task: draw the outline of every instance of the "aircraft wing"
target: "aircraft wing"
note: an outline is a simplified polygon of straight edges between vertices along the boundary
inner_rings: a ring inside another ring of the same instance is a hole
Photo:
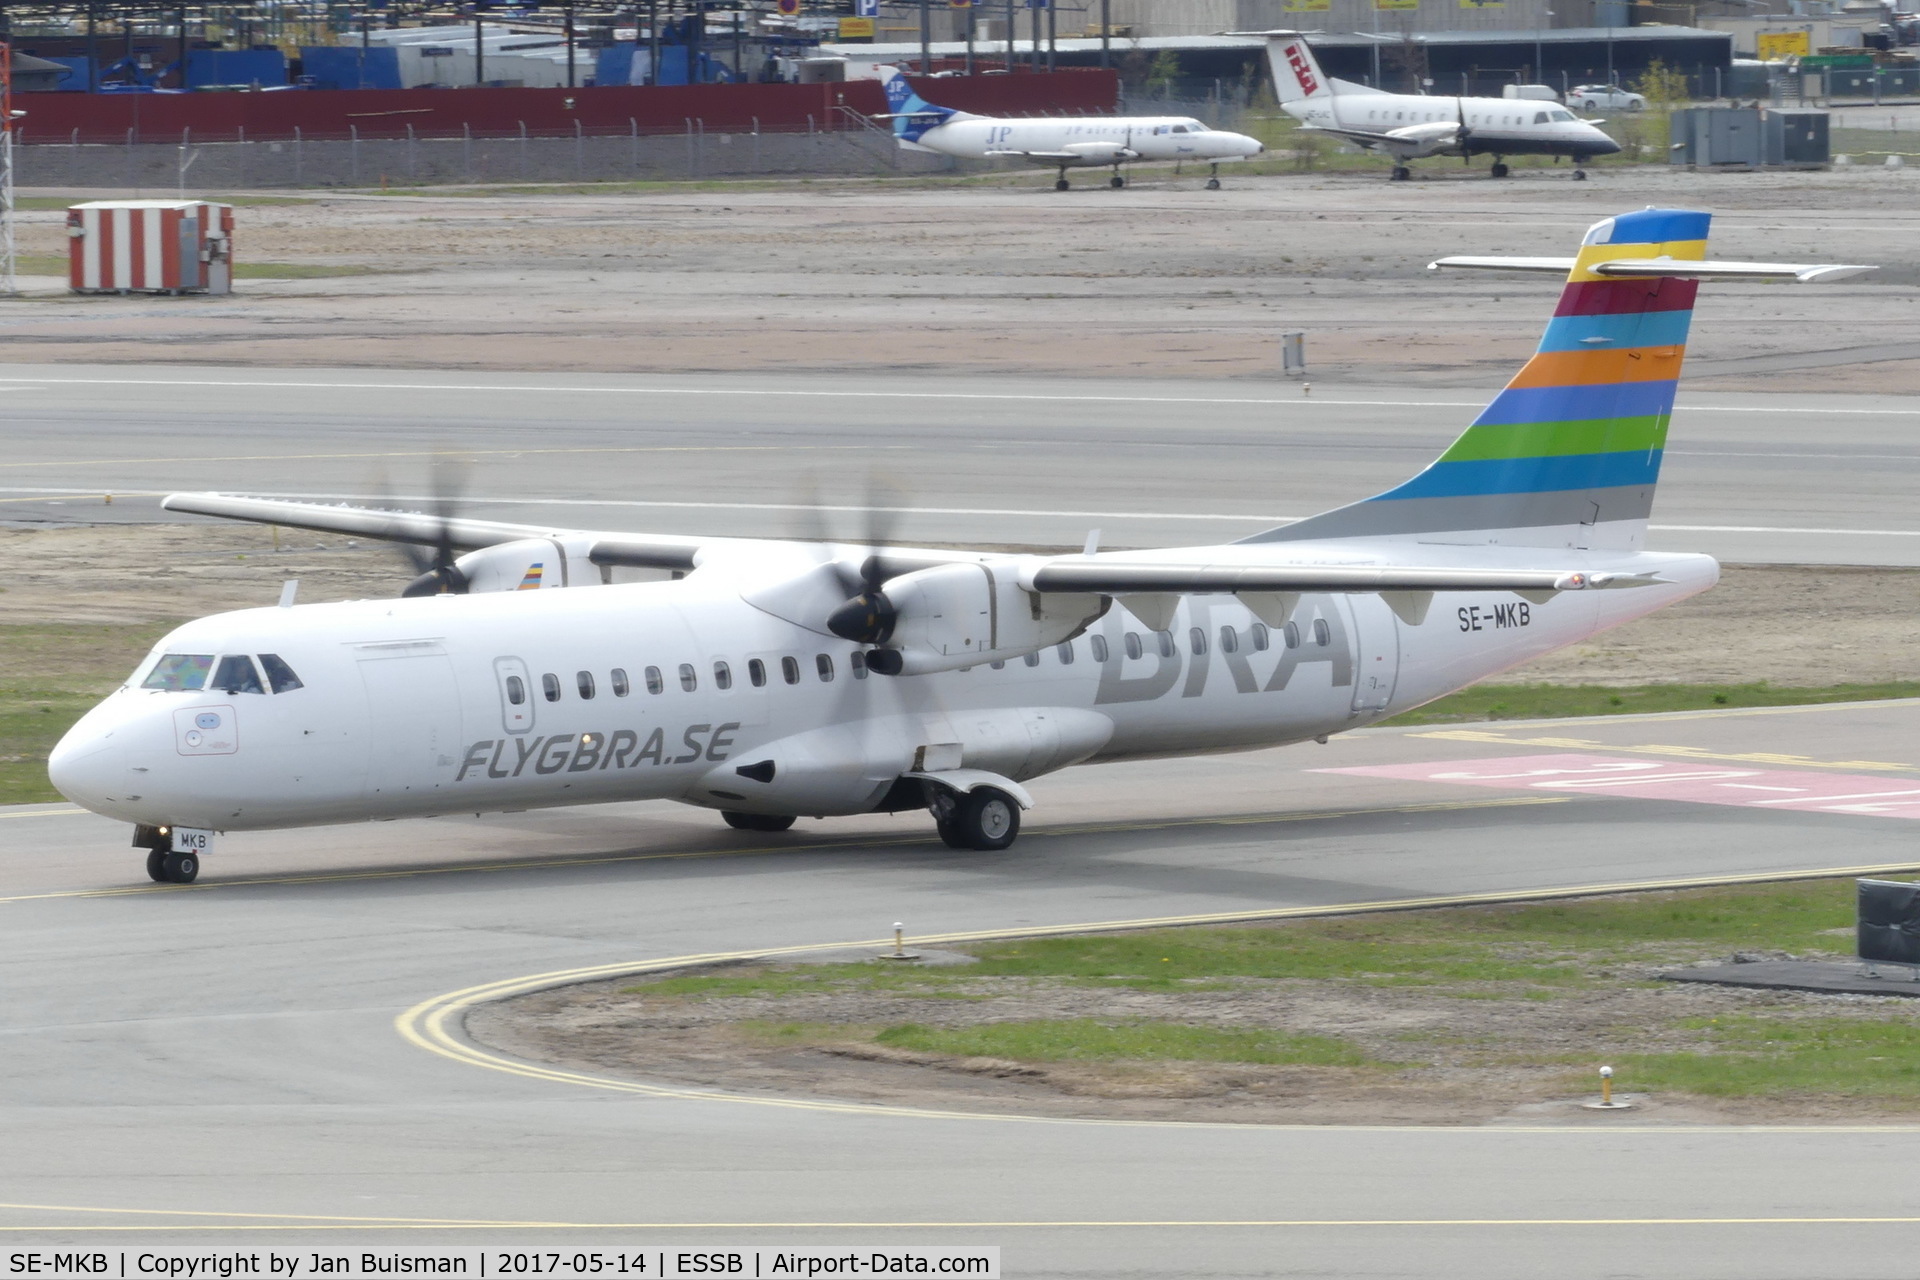
[[[1298,132],[1322,132],[1356,141],[1368,145],[1379,145],[1406,144],[1410,139],[1394,136],[1387,133],[1342,127],[1319,125],[1302,125]]]
[[[1777,280],[1809,283],[1837,281],[1877,269],[1872,266],[1848,264],[1795,264],[1662,258],[1640,259],[1619,258],[1597,263],[1588,269],[1599,276],[1647,276],[1710,280]],[[1573,257],[1536,257],[1455,256],[1439,259],[1429,264],[1429,269],[1454,268],[1521,271],[1567,275],[1577,263]]]
[[[1036,567],[1022,584],[1037,592],[1074,592],[1167,594],[1257,592],[1319,592],[1346,593],[1502,590],[1543,592],[1646,585],[1651,579],[1567,569],[1481,569],[1450,566],[1368,565],[1353,566],[1184,564],[1107,558],[1061,557]]]
[[[597,564],[658,568],[691,569],[702,546],[731,540],[658,535],[600,535],[580,530],[526,525],[360,507],[206,494],[171,494],[160,505],[167,510],[427,546],[437,545],[443,540],[459,550],[470,551],[531,538],[584,537],[594,538],[590,559]]]
[[[1011,157],[1052,162],[1080,162],[1103,165],[1122,160],[1138,159],[1140,153],[1128,148],[1118,148],[1110,154],[1099,154],[1082,151],[993,150],[983,153],[988,157]]]

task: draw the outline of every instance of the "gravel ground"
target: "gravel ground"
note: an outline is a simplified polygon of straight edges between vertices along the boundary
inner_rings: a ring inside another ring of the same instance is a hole
[[[1427,273],[1430,258],[1460,252],[1567,253],[1590,221],[1655,202],[1710,208],[1724,215],[1717,256],[1886,263],[1864,282],[1804,289],[1719,285],[1704,294],[1689,356],[1694,388],[1907,393],[1920,384],[1919,267],[1904,250],[1920,227],[1920,169],[1697,175],[1657,168],[1601,169],[1584,185],[1544,168],[1501,183],[1436,165],[1392,189],[1371,175],[1244,176],[1209,194],[1192,178],[1154,178],[1120,193],[1089,186],[1056,196],[1041,178],[1016,186],[932,180],[738,184],[737,188],[584,195],[320,196],[311,203],[240,208],[237,249],[244,260],[374,268],[377,274],[332,279],[244,281],[231,298],[75,298],[44,277],[35,297],[0,304],[0,359],[612,371],[853,369],[1192,376],[1201,379],[1275,377],[1282,331],[1305,330],[1313,376],[1328,381],[1486,386],[1500,381],[1532,351],[1552,289],[1538,281]],[[66,242],[58,209],[22,214],[21,252],[63,255]]]

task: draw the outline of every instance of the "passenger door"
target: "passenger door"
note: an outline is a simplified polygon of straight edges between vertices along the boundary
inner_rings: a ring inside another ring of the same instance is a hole
[[[1398,621],[1384,600],[1375,595],[1343,595],[1352,625],[1354,664],[1352,712],[1361,714],[1384,709],[1390,701],[1396,684],[1399,660]]]

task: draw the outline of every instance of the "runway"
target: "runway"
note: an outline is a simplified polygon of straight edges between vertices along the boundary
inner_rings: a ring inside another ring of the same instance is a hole
[[[916,936],[1039,930],[1177,916],[1234,916],[1730,876],[1886,871],[1913,865],[1919,702],[1364,732],[1282,752],[1092,768],[1038,780],[1028,834],[1006,854],[954,853],[908,816],[804,824],[795,837],[746,837],[695,811],[648,804],[235,837],[224,842],[195,887],[147,884],[122,827],[55,805],[0,811],[0,950],[9,1087],[0,1102],[0,1228],[19,1243],[377,1242],[448,1245],[520,1242],[1000,1243],[1009,1276],[1594,1275],[1806,1277],[1896,1273],[1920,1219],[1907,1185],[1920,1129],[1703,1129],[1611,1116],[1466,1128],[1309,1129],[1066,1122],[947,1116],[558,1079],[446,1056],[428,1015],[470,988],[560,970],[644,965],[681,956],[878,940],[897,918]],[[1663,800],[1581,786],[1589,774],[1529,774],[1512,760],[1571,758],[1640,764],[1688,791]],[[1727,789],[1756,772],[1807,795],[1788,809]]]
[[[599,529],[793,536],[819,527],[803,508],[824,504],[829,529],[857,538],[872,504],[894,507],[893,537],[915,541],[1080,546],[1095,527],[1108,547],[1218,543],[1368,496],[1409,477],[1439,454],[1494,391],[1227,380],[974,378],[855,375],[595,375],[7,365],[0,378],[10,411],[0,429],[0,519],[153,519],[156,496],[178,489],[214,489],[338,500],[387,492],[414,501],[429,497],[432,458],[449,450],[471,459],[466,481],[477,516]],[[1650,537],[1653,549],[1704,551],[1733,563],[1920,564],[1920,530],[1910,499],[1920,475],[1920,398],[1683,393],[1674,420]],[[869,493],[869,472],[890,478],[892,486]]]

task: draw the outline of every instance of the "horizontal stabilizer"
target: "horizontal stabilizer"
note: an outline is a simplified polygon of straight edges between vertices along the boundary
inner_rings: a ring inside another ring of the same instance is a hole
[[[1877,269],[1873,266],[1848,264],[1790,264],[1658,258],[1621,258],[1594,263],[1585,269],[1601,277],[1655,277],[1701,280],[1778,280],[1812,283],[1837,281]],[[1454,268],[1548,273],[1564,276],[1573,271],[1577,261],[1574,257],[1452,256],[1429,263],[1429,269]]]

